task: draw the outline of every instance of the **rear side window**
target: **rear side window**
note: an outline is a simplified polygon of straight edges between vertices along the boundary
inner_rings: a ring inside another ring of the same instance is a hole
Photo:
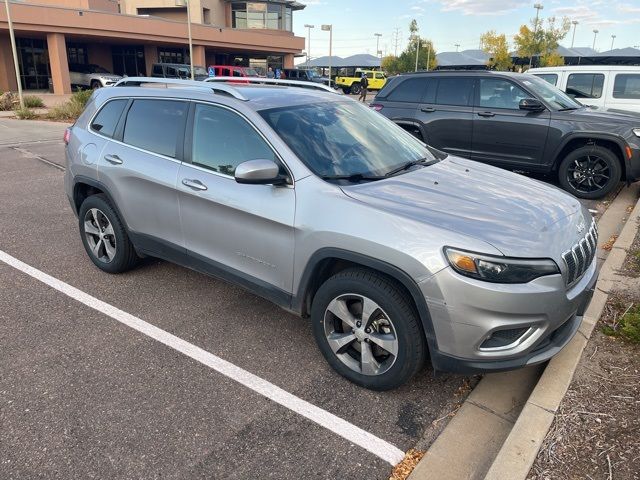
[[[613,93],[613,98],[628,99],[640,99],[640,74],[617,74],[615,77]]]
[[[241,71],[236,69],[234,69],[233,72],[233,76],[236,77],[242,77],[243,75]]]
[[[95,117],[91,125],[91,129],[103,135],[112,138],[115,132],[117,124],[126,105],[129,100],[123,99],[119,99],[107,102]]]
[[[176,157],[177,140],[181,133],[184,126],[187,110],[187,102],[164,100],[148,100],[135,100],[129,110],[125,124],[123,140],[127,144],[170,157]]]
[[[430,85],[432,90],[436,90],[433,87],[435,82],[431,79],[425,78],[412,78],[401,82],[388,96],[386,100],[398,102],[419,103],[423,101],[423,97],[426,89]]]
[[[532,74],[542,79],[555,86],[557,85],[558,75],[556,74],[539,74],[536,73]]]
[[[153,74],[156,75],[163,75],[163,70],[161,65],[154,65],[153,68]]]
[[[600,98],[602,94],[604,82],[604,74],[589,74],[586,73],[582,74],[570,74],[567,81],[566,92],[568,94],[573,95],[577,98]]]
[[[469,101],[473,91],[474,78],[441,78],[438,82],[438,86],[436,96],[435,103],[441,105],[464,106],[469,105]]]

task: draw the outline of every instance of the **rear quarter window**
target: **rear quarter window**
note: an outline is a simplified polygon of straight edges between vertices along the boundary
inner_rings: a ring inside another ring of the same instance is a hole
[[[621,99],[640,99],[640,74],[617,74],[615,77],[613,92],[613,97]]]
[[[426,97],[434,97],[435,83],[432,79],[426,78],[411,78],[399,83],[395,89],[387,96],[387,100],[397,102],[418,103],[422,102],[426,91],[430,90],[430,94]],[[427,98],[425,103],[432,103],[434,98],[429,99]]]
[[[92,130],[110,138],[112,138],[115,132],[119,120],[126,105],[129,100],[123,99],[119,99],[115,100],[112,100],[108,102],[103,106],[95,117],[91,125]]]
[[[578,74],[570,74],[567,81],[566,92],[568,94],[573,95],[577,98],[601,98],[604,84],[604,74],[580,73]]]

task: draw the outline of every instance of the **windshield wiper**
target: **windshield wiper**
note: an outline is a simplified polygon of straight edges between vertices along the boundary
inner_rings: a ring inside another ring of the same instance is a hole
[[[366,175],[362,173],[354,173],[356,174],[344,175],[326,175],[320,176],[321,179],[326,180],[344,180],[348,181],[352,183],[356,183],[365,180],[371,181],[380,180],[386,178],[385,176],[376,176]]]
[[[407,170],[412,167],[418,165],[424,165],[426,166],[436,162],[430,161],[426,158],[422,158],[420,159],[408,162],[396,168],[389,171],[389,172],[385,173],[385,178],[401,172]]]

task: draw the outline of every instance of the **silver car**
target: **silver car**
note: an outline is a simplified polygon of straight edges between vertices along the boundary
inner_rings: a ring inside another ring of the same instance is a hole
[[[433,150],[370,108],[337,94],[277,85],[217,84],[183,81],[180,88],[115,87],[96,91],[82,116],[67,133],[65,190],[79,221],[80,235],[92,263],[109,274],[133,268],[143,255],[162,258],[235,283],[311,321],[314,336],[329,365],[348,379],[370,389],[389,390],[406,382],[421,369],[428,358],[435,371],[482,372],[511,369],[542,362],[559,352],[577,331],[596,282],[597,228],[588,211],[574,198],[556,188],[519,175]]]

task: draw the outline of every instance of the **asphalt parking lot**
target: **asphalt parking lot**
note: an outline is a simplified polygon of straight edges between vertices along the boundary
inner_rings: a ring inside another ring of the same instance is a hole
[[[3,366],[0,375],[0,469],[2,478],[340,478],[359,479],[388,478],[392,460],[416,444],[430,424],[450,412],[465,378],[452,375],[434,376],[428,367],[410,384],[393,392],[377,393],[358,388],[331,371],[317,350],[307,321],[293,316],[242,289],[165,262],[150,260],[130,273],[113,277],[96,269],[83,251],[74,216],[63,191],[64,148],[61,139],[65,124],[0,120],[0,259],[0,362]],[[107,311],[94,308],[98,300],[145,323],[143,331],[136,331]],[[176,350],[174,338],[201,349],[197,355],[186,355]],[[71,295],[42,282],[43,275],[82,293]],[[148,334],[154,326],[173,339],[165,345]],[[226,361],[241,372],[222,374],[215,366]],[[27,264],[22,269],[6,264],[8,257]],[[251,373],[249,385],[238,383]],[[206,364],[198,355],[206,355],[213,364]],[[94,299],[82,302],[81,294]]]
[[[433,375],[428,366],[410,384],[392,392],[378,393],[358,388],[331,371],[317,350],[308,323],[237,287],[165,262],[150,259],[129,274],[111,276],[96,269],[83,250],[74,216],[63,191],[64,147],[61,140],[65,124],[0,119],[0,364],[0,470],[2,478],[338,478],[361,479],[388,478],[393,460],[417,443],[424,434],[445,426],[441,419],[453,410],[466,379],[455,375]],[[605,209],[604,202],[589,202],[590,209]]]

